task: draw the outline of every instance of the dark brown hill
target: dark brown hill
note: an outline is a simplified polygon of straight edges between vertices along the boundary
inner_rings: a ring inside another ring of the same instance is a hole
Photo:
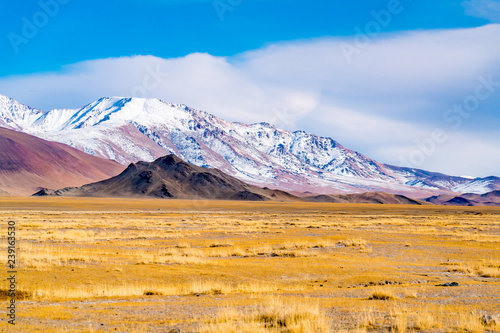
[[[124,167],[116,162],[92,156],[63,144],[44,140],[30,135],[3,128],[0,128],[0,189],[14,195],[29,195],[42,188],[48,188],[55,189],[67,186],[80,186],[87,183],[102,180],[118,174]]]
[[[199,167],[184,161],[174,155],[169,155],[160,158],[151,163],[145,162],[132,163],[119,175],[106,180],[78,187],[66,188],[56,191],[42,190],[34,195],[80,196],[101,197],[152,197],[161,198],[194,199],[238,200],[261,201],[269,200],[292,201],[301,201],[303,200],[283,191],[264,189],[248,184],[224,173],[219,170]]]
[[[426,199],[426,201],[436,204],[441,205],[469,206],[500,206],[500,191],[493,191],[483,194],[478,194],[470,193],[462,194],[454,196],[450,195],[444,195],[434,196]]]

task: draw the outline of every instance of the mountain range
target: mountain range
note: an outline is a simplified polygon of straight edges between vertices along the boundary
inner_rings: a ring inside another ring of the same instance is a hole
[[[441,205],[468,206],[500,206],[500,191],[493,191],[488,193],[480,194],[468,193],[457,195],[450,195],[444,194],[437,196],[433,196],[426,199],[426,201],[434,204]]]
[[[200,167],[215,168],[240,180],[257,186],[273,188],[298,193],[332,194],[337,193],[379,191],[409,195],[416,198],[422,198],[454,192],[484,193],[500,189],[500,177],[479,178],[475,179],[451,176],[412,168],[401,167],[380,163],[343,146],[332,138],[321,137],[301,131],[289,132],[266,123],[248,124],[226,121],[203,111],[196,110],[184,105],[167,103],[157,99],[123,98],[102,98],[79,109],[59,109],[46,112],[27,106],[0,94],[0,126],[48,140],[62,143],[94,156],[112,160],[124,165],[141,161],[151,162],[165,155],[173,154],[188,162]]]
[[[160,158],[151,163],[147,162],[132,163],[122,172],[118,175],[106,180],[78,187],[71,187],[53,191],[44,189],[35,194],[35,196],[44,196],[48,195],[65,196],[106,197],[147,197],[181,199],[243,200],[258,201],[274,200],[287,201],[300,201],[301,199],[282,191],[256,187],[245,183],[216,169],[203,168],[187,163],[176,156],[171,154]]]
[[[144,162],[132,163],[122,172],[118,175],[105,180],[77,187],[69,187],[56,190],[42,189],[33,195],[35,196],[103,197],[145,197],[175,199],[190,199],[265,201],[326,202],[345,203],[396,204],[405,204],[420,205],[429,203],[409,198],[401,195],[378,192],[370,192],[358,194],[332,195],[325,195],[298,197],[283,191],[253,186],[226,174],[216,169],[199,167],[186,162],[172,154],[157,159],[153,162]]]

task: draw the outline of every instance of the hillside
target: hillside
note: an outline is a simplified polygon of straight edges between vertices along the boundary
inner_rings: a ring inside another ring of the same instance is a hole
[[[113,161],[107,160],[84,153],[61,143],[51,142],[26,134],[3,128],[0,128],[0,189],[14,195],[29,195],[42,188],[48,188],[55,189],[68,186],[80,186],[87,183],[102,180],[117,174],[123,170],[123,166]]]
[[[367,192],[365,193],[344,194],[334,195],[322,195],[307,197],[306,200],[313,202],[321,202],[344,203],[360,203],[383,204],[398,204],[421,205],[429,204],[428,202],[417,200],[401,195],[394,194],[381,192]]]
[[[160,158],[151,163],[147,162],[140,162],[129,165],[121,174],[106,180],[78,187],[65,188],[58,191],[42,190],[34,195],[41,196],[51,195],[60,196],[114,197],[147,197],[181,199],[245,200],[254,201],[279,200],[284,201],[303,201],[297,197],[282,191],[259,188],[245,183],[216,169],[203,168],[187,163],[174,155],[169,155]]]

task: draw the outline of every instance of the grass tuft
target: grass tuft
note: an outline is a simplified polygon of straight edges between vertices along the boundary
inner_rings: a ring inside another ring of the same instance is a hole
[[[369,300],[395,300],[397,297],[391,292],[393,291],[382,289],[376,289],[369,298]]]

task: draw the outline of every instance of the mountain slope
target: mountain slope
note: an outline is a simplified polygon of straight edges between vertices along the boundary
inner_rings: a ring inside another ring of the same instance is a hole
[[[469,206],[500,206],[500,191],[493,191],[483,194],[467,193],[459,195],[445,195],[433,196],[426,199],[426,201],[432,203],[440,205],[446,205]]]
[[[26,106],[22,104],[17,101],[5,96],[0,94],[0,127],[13,129],[14,130],[22,130],[31,126],[39,118],[44,115],[43,111]]]
[[[199,167],[185,162],[174,155],[170,155],[160,158],[151,163],[145,162],[139,162],[135,164],[130,164],[121,174],[106,180],[80,187],[65,188],[58,191],[42,190],[34,195],[41,196],[47,195],[68,196],[109,197],[147,197],[185,199],[249,200],[254,201],[276,200],[293,201],[303,201],[301,199],[282,191],[263,189],[245,183],[218,170]]]
[[[321,195],[309,197],[304,198],[308,201],[315,202],[349,203],[359,203],[382,204],[395,204],[418,205],[422,205],[429,204],[429,202],[422,201],[413,199],[402,195],[386,193],[382,192],[367,192],[365,193],[346,194],[328,195]]]
[[[60,143],[46,141],[36,137],[0,127],[0,188],[13,195],[30,195],[41,187],[54,188],[60,188],[66,186],[78,186],[90,182],[105,179],[118,173],[123,170],[123,166],[115,162],[92,156]]]
[[[500,178],[492,177],[473,180],[468,178],[454,177],[422,170],[385,165],[344,147],[332,139],[309,134],[302,131],[291,132],[263,123],[250,125],[229,122],[204,112],[195,110],[183,105],[169,104],[156,99],[120,98],[103,98],[77,110],[55,110],[45,113],[26,108],[27,113],[31,112],[40,117],[30,123],[18,118],[18,113],[2,112],[7,118],[2,122],[14,128],[46,139],[64,143],[90,154],[114,160],[124,165],[141,161],[151,161],[168,154],[174,154],[185,160],[198,166],[217,168],[246,182],[259,186],[267,186],[296,192],[332,193],[378,191],[406,194],[419,198],[469,188],[471,192],[482,193],[500,188]]]

